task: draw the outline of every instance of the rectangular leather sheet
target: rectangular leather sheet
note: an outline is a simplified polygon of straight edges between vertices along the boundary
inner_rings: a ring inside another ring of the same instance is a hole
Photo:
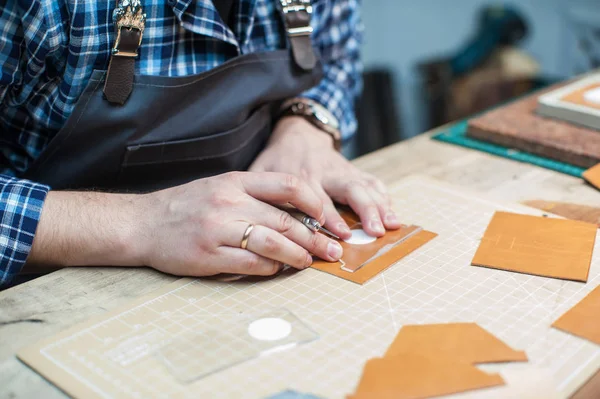
[[[600,286],[598,286],[582,300],[552,324],[553,327],[566,332],[593,342],[600,345]]]
[[[597,229],[597,225],[573,220],[548,218],[504,212],[496,212],[489,224],[476,253],[472,261],[472,265],[542,276],[583,282],[587,281]]]
[[[587,182],[593,186],[598,189],[600,189],[600,164],[598,164],[588,169],[584,172],[582,176]]]
[[[390,249],[390,250],[369,262],[355,272],[350,272],[346,271],[341,268],[342,264],[338,262],[333,263],[320,260],[314,260],[312,267],[319,270],[342,278],[359,284],[363,284],[401,259],[435,238],[438,234],[423,230]],[[368,260],[374,255],[384,246],[391,242],[383,237],[371,244],[363,245],[351,245],[344,242],[340,242],[344,250],[343,261],[350,265],[359,265]],[[389,232],[385,235],[393,236],[394,232]],[[347,259],[351,259],[356,263],[350,263]]]

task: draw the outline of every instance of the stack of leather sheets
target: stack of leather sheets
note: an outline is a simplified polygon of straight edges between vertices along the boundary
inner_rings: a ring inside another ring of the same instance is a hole
[[[574,81],[554,86],[504,106],[492,110],[469,122],[467,135],[476,139],[531,153],[581,167],[588,168],[600,163],[600,130],[592,128],[600,117],[600,72]]]

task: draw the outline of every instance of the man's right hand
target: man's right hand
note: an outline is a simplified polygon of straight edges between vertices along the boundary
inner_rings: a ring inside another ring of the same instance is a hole
[[[142,195],[65,192],[50,192],[44,206],[29,261],[33,263],[47,263],[65,265],[99,265],[132,266],[145,265],[170,274],[190,276],[204,276],[226,273],[257,275],[273,275],[284,263],[302,270],[311,265],[313,254],[325,260],[336,261],[342,256],[341,245],[321,234],[315,234],[287,213],[274,206],[290,204],[323,223],[323,203],[308,185],[290,174],[234,172],[192,182],[181,186]],[[247,249],[241,249],[242,236],[250,224],[255,226],[248,239]]]

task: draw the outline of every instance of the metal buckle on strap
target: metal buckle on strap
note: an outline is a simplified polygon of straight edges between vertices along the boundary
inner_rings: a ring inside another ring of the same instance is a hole
[[[146,16],[142,11],[141,0],[121,0],[113,12],[113,21],[116,27],[117,35],[114,46],[111,53],[116,56],[133,57],[137,57],[137,48],[141,45],[143,34],[145,28]],[[121,35],[122,29],[136,29],[140,31],[139,43],[137,45],[135,52],[127,51],[121,51],[119,47],[121,40]]]
[[[280,1],[284,15],[286,15],[292,12],[306,12],[310,16],[313,12],[313,8],[310,0],[280,0]],[[309,36],[313,33],[313,29],[309,22],[309,24],[305,26],[287,28],[287,32],[290,37],[303,36]],[[307,19],[310,21],[310,18]]]

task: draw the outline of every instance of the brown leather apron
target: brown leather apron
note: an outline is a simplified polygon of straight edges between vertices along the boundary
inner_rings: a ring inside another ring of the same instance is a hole
[[[87,86],[66,123],[26,173],[26,178],[50,185],[54,189],[102,189],[136,191],[147,191],[177,185],[196,179],[236,170],[246,170],[262,149],[271,133],[274,114],[281,101],[294,96],[318,84],[322,77],[320,64],[306,66],[298,56],[298,44],[305,43],[306,37],[290,37],[291,49],[249,54],[237,57],[212,70],[196,75],[180,77],[134,76],[132,91],[123,105],[112,104],[102,95],[107,71],[94,71]],[[284,21],[289,33],[290,22],[299,20],[290,13]]]

